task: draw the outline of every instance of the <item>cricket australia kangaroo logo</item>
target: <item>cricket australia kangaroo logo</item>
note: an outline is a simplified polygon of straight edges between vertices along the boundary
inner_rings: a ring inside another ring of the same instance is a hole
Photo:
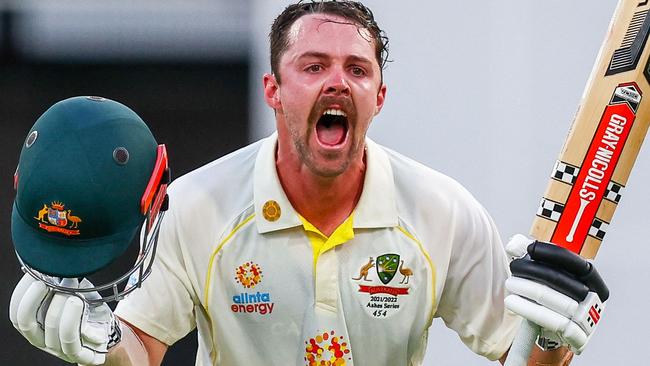
[[[351,278],[354,280],[359,280],[363,279],[365,281],[372,281],[368,279],[367,279],[370,269],[374,267],[375,266],[374,262],[373,257],[369,257],[369,261],[359,269],[359,276],[356,278]]]
[[[400,296],[409,295],[409,280],[414,274],[413,270],[405,265],[405,261],[401,259],[399,254],[389,253],[377,256],[375,260],[371,255],[367,262],[360,265],[357,276],[351,278],[358,286],[358,294],[367,313],[376,318],[384,318],[389,317],[399,311],[401,307],[400,300]],[[395,286],[388,286],[395,280]],[[371,283],[376,281],[377,285]],[[375,267],[375,271],[371,270]]]
[[[64,203],[55,201],[51,203],[51,207],[44,203],[42,208],[38,211],[37,216],[33,218],[39,221],[39,228],[51,232],[55,232],[63,234],[67,236],[75,236],[80,234],[78,227],[82,220],[80,217],[72,214],[72,210],[66,210]]]

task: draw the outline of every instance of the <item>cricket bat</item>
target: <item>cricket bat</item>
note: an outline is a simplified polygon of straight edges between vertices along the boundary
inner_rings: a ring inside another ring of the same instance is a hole
[[[620,0],[615,11],[606,36],[588,81],[573,123],[558,159],[554,165],[548,185],[539,205],[530,233],[537,240],[550,242],[568,249],[586,258],[592,259],[596,256],[624,190],[631,171],[650,123],[650,49],[648,38],[650,31],[650,0]],[[539,329],[535,324],[525,321],[516,337],[506,362],[506,366],[525,366]],[[595,325],[599,319],[599,312],[589,313]]]

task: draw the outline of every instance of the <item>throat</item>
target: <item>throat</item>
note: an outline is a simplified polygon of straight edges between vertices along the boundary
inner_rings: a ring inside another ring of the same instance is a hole
[[[348,218],[356,206],[361,196],[365,174],[365,169],[351,170],[340,176],[330,179],[324,179],[313,176],[307,168],[296,171],[286,171],[278,164],[277,169],[281,184],[291,204],[296,211],[324,234],[329,236],[344,220]]]
[[[336,146],[345,142],[348,129],[348,120],[346,116],[338,115],[325,114],[320,117],[316,124],[316,134],[320,144],[327,146]]]
[[[318,123],[316,129],[317,135],[320,142],[326,145],[334,146],[341,144],[345,140],[346,130],[342,124],[336,123],[328,124]]]

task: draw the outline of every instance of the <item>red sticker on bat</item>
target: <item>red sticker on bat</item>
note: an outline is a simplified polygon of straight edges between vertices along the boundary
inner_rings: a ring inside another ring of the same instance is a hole
[[[616,89],[610,103],[605,109],[574,184],[568,198],[555,230],[551,241],[576,253],[581,251],[613,173],[636,117],[635,111],[641,99],[641,95],[637,85],[633,83],[620,84]]]

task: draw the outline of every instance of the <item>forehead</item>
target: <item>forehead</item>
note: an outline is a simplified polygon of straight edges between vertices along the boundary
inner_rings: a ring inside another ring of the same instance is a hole
[[[288,32],[288,36],[289,46],[286,53],[299,54],[308,50],[329,53],[351,53],[364,55],[370,59],[374,60],[375,48],[374,40],[366,28],[360,28],[350,20],[339,16],[324,14],[310,14],[301,17],[294,22]]]

